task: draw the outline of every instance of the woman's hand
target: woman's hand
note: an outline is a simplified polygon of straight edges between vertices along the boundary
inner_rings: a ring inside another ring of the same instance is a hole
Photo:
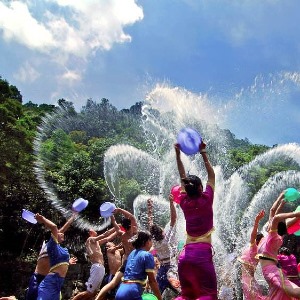
[[[44,217],[38,213],[35,215],[35,217],[38,223],[43,223],[44,221]]]
[[[255,221],[258,222],[265,216],[265,212],[266,211],[262,210],[256,215]]]

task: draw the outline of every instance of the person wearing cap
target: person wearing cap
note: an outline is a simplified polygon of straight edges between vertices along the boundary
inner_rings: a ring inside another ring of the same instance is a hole
[[[262,291],[258,283],[255,278],[255,272],[259,261],[256,257],[257,253],[257,247],[263,237],[263,233],[258,233],[258,228],[259,222],[265,215],[265,211],[261,210],[256,216],[250,237],[250,244],[242,253],[238,260],[241,264],[242,280],[242,286],[244,298],[246,300],[258,299],[257,300],[265,299],[266,297],[262,295]]]
[[[175,226],[177,218],[176,209],[173,200],[173,195],[170,194],[169,197],[170,217],[170,221],[169,228],[165,230],[153,222],[153,203],[152,199],[147,199],[148,217],[148,224],[153,240],[153,248],[156,252],[157,257],[159,261],[160,266],[157,273],[156,277],[159,287],[161,294],[163,293],[166,288],[173,288],[169,282],[168,278],[167,273],[170,268],[172,255],[171,250],[174,249],[176,242],[176,233]]]
[[[181,286],[181,296],[177,297],[176,300],[185,299],[202,299],[213,300],[217,299],[217,281],[216,274],[213,262],[213,251],[211,243],[211,235],[214,230],[213,223],[213,204],[215,180],[215,174],[206,152],[206,144],[202,141],[199,147],[199,151],[202,156],[208,179],[205,190],[200,178],[195,175],[186,175],[185,169],[181,159],[181,151],[179,143],[174,145],[176,156],[176,160],[182,186],[186,194],[181,197],[180,206],[183,211],[186,223],[186,232],[187,234],[186,243],[178,259],[178,273]]]
[[[25,299],[28,300],[36,300],[37,298],[39,285],[45,277],[49,272],[50,268],[50,262],[47,250],[47,243],[49,240],[51,236],[51,232],[47,231],[45,234],[43,243],[40,252],[38,256],[37,262],[34,273],[31,275],[28,288],[26,294]],[[71,225],[74,220],[75,215],[72,215],[67,221],[58,231],[62,233],[66,232]],[[69,264],[76,264],[77,262],[77,258],[75,257],[71,257],[69,261]]]

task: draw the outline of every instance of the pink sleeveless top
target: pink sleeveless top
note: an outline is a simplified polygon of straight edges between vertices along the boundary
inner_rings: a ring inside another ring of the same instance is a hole
[[[278,251],[282,244],[282,236],[278,235],[277,231],[270,231],[265,238],[263,238],[261,243],[259,244],[258,249],[258,255],[255,257],[264,257],[269,258],[277,262],[277,257]]]
[[[206,189],[200,196],[195,198],[191,198],[185,194],[182,198],[180,205],[183,211],[185,217],[186,223],[186,230],[188,235],[194,237],[201,236],[212,230],[213,226],[213,201],[214,193],[213,189],[210,185],[206,185]]]

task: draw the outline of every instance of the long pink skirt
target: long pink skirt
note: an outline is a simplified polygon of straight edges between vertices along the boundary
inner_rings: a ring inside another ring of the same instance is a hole
[[[288,280],[284,275],[281,269],[280,269],[275,265],[267,265],[262,268],[263,275],[269,286],[269,293],[266,299],[271,300],[292,300],[297,299],[287,295],[285,290],[287,286],[289,286],[298,287],[298,286]]]
[[[254,271],[253,272],[249,271],[246,267],[242,265],[242,284],[243,290],[244,300],[267,300],[266,296],[263,296],[262,293],[261,289],[259,285],[253,275]]]
[[[212,258],[212,248],[211,244],[207,243],[203,243],[192,243],[185,245],[179,257],[178,262],[178,270],[179,280],[181,285],[182,291],[182,295],[175,300],[191,300],[189,299],[198,300],[217,300],[217,282],[215,270]]]

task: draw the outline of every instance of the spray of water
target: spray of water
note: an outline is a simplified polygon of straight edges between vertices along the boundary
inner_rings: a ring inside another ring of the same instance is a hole
[[[256,181],[255,171],[262,167],[267,169],[272,167],[277,161],[292,163],[300,170],[300,146],[296,144],[287,144],[276,147],[261,155],[229,176],[226,172],[228,163],[223,159],[230,146],[226,132],[220,129],[218,122],[224,113],[224,109],[214,107],[210,102],[207,95],[195,95],[183,89],[170,87],[163,85],[157,85],[148,95],[142,108],[142,123],[148,152],[144,152],[129,145],[114,145],[105,153],[104,162],[104,177],[117,204],[121,206],[122,193],[121,182],[123,178],[136,180],[141,187],[143,193],[134,200],[134,212],[142,228],[147,227],[146,212],[146,203],[148,198],[152,199],[156,208],[154,212],[154,217],[161,226],[167,225],[169,215],[168,208],[168,197],[171,187],[179,183],[179,179],[177,170],[173,145],[176,141],[177,134],[181,128],[192,127],[199,131],[207,144],[209,157],[213,164],[216,175],[216,184],[214,204],[214,222],[216,230],[213,235],[213,243],[215,251],[214,258],[219,280],[225,280],[224,270],[229,270],[228,264],[232,264],[232,257],[239,255],[248,241],[255,216],[259,210],[265,209],[267,213],[273,202],[281,191],[290,186],[300,187],[300,173],[296,171],[286,171],[273,174],[254,194],[250,189],[251,183]],[[67,214],[69,210],[56,195],[55,191],[47,181],[45,176],[44,163],[39,157],[40,145],[51,131],[58,128],[67,129],[71,128],[73,123],[72,117],[62,110],[54,116],[46,117],[40,129],[35,145],[37,155],[36,172],[40,183],[52,204],[63,213]],[[187,156],[183,154],[182,159],[187,171],[191,174],[197,174],[205,183],[206,177],[205,169],[200,155]],[[178,217],[176,234],[179,242],[185,241],[185,223],[181,210],[177,207]],[[88,228],[92,225],[86,220],[79,218],[77,225],[82,228]],[[95,228],[99,230],[108,226],[107,222],[103,222]],[[235,281],[235,274],[230,274],[231,281]],[[292,203],[287,209],[294,209]]]

